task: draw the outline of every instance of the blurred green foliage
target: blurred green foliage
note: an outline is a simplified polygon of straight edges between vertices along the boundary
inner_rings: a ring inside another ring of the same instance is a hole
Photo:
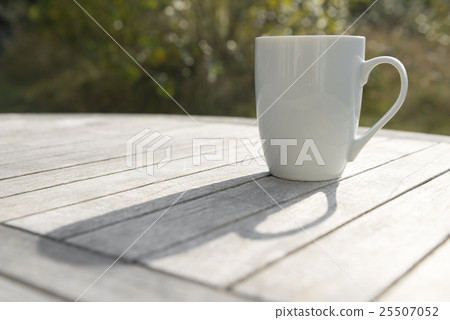
[[[316,34],[342,34],[373,2],[368,0],[299,0],[295,1],[255,0],[99,0],[93,1],[79,0],[80,4],[172,95],[192,114],[255,116],[253,85],[254,61],[254,38],[263,35]],[[0,112],[114,112],[183,113],[176,104],[71,0],[64,1],[0,0]],[[387,126],[391,128],[450,134],[450,73],[448,49],[450,45],[450,4],[448,0],[380,0],[346,32],[367,37],[366,59],[381,55],[393,55],[404,63],[409,75],[410,87],[406,104]],[[381,66],[374,70],[364,91],[361,124],[372,125],[395,100],[399,90],[399,78],[393,67]]]

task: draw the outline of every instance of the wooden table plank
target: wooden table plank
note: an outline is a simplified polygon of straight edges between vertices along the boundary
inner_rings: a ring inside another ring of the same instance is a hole
[[[132,170],[120,175],[136,188],[127,192],[126,199],[128,194],[136,194],[131,202],[119,196],[120,189],[124,186],[111,179],[117,177],[117,175],[90,180],[87,184],[83,182],[76,183],[40,192],[36,192],[23,196],[23,200],[19,201],[17,197],[9,199],[5,206],[9,202],[11,207],[16,205],[8,214],[9,219],[13,217],[21,217],[35,213],[31,210],[55,207],[49,211],[38,215],[38,217],[27,217],[22,220],[8,222],[18,227],[32,228],[34,232],[43,232],[44,228],[49,233],[50,220],[54,232],[57,226],[57,221],[67,224],[85,219],[94,217],[93,213],[96,209],[98,217],[114,210],[121,210],[124,216],[130,218],[139,214],[145,213],[145,206],[136,214],[133,207],[142,203],[142,198],[146,199],[145,204],[154,198],[151,194],[168,196],[167,193],[158,192],[158,187],[165,191],[166,185],[150,186],[148,184],[175,177],[181,174],[179,168],[190,167],[190,159],[185,159],[181,161],[172,161],[159,173],[153,178]],[[433,143],[423,141],[418,143],[408,140],[373,140],[362,154],[359,162],[351,163],[342,176],[347,177],[416,151],[433,145]],[[206,188],[208,183],[226,182],[222,173],[218,175],[222,178],[218,180],[203,180],[210,174],[206,171],[206,175],[198,176],[199,182],[197,189],[201,186],[205,187],[200,195],[212,192]],[[242,175],[248,174],[250,176],[255,173],[267,171],[266,167],[253,162],[240,171]],[[194,173],[223,165],[223,163],[209,162],[200,167],[191,168],[182,174]],[[110,191],[105,188],[98,190],[97,185],[109,185],[117,191],[114,195],[116,201],[112,200],[106,191]],[[55,203],[50,201],[55,197],[55,194],[62,194],[58,200],[60,204],[64,202],[67,207],[58,208]],[[183,190],[195,176],[188,179],[182,179],[179,190]],[[72,200],[76,197],[77,203],[71,205],[64,195],[71,192]],[[219,170],[235,170],[232,166],[211,171],[211,175],[217,175]],[[58,237],[67,236],[60,230],[51,234]],[[166,208],[172,203],[173,198],[167,198]],[[76,230],[75,225],[65,229],[65,231]],[[96,220],[95,226],[102,220],[107,225],[107,219]],[[152,212],[155,207],[149,206],[147,212]],[[239,146],[238,156],[242,150],[245,157],[245,151]],[[78,225],[83,233],[83,227],[90,224]],[[131,210],[122,210],[132,204]],[[373,153],[381,155],[377,157],[369,156]],[[95,195],[98,199],[86,200]],[[36,201],[44,203],[35,207]],[[230,179],[233,179],[233,173],[230,171]],[[93,189],[86,190],[92,184]],[[116,213],[109,218],[117,217]],[[246,181],[251,181],[249,176]],[[100,183],[100,179],[106,180]],[[101,193],[107,194],[101,197]],[[224,185],[227,189],[229,184]],[[65,225],[58,225],[59,228]]]
[[[381,129],[376,135],[380,137],[385,137],[402,139],[406,139],[418,141],[430,141],[439,142],[450,143],[450,136],[434,134],[417,132],[403,131],[399,130],[385,129]],[[358,130],[359,135],[360,134],[368,129],[367,128],[361,127]]]
[[[4,115],[0,115],[0,120],[2,124],[0,132],[0,155],[4,155],[11,152],[37,150],[44,147],[45,148],[61,146],[76,142],[93,140],[106,137],[125,136],[133,135],[138,130],[149,127],[155,130],[162,130],[180,125],[187,126],[197,126],[196,124],[181,117],[167,116],[154,116],[149,117],[145,115],[133,116],[127,115],[121,116],[115,115],[106,115],[103,117],[92,117],[88,115],[84,117],[69,115],[52,117],[42,116],[32,117],[24,115],[14,126],[8,126],[9,122],[4,120]]]
[[[412,174],[411,172],[425,166],[430,159],[446,150],[450,150],[448,145],[446,148],[438,148],[428,157],[424,157],[424,153],[418,153],[389,164],[319,190],[312,194],[287,202],[282,201],[277,192],[280,186],[272,186],[262,179],[257,182],[274,197],[299,224],[307,229],[307,234],[299,231],[288,216],[277,207],[262,212],[231,225],[216,229],[212,232],[182,243],[162,252],[154,252],[140,259],[151,267],[191,278],[211,284],[225,287],[231,285],[258,270],[311,242],[311,237],[316,238],[322,236],[386,201],[420,184],[427,179],[445,170],[448,158],[437,159],[442,168],[429,166]],[[254,228],[269,234],[265,237],[255,238]],[[270,233],[285,232],[292,230],[292,234],[270,237]],[[415,167],[405,165],[408,163],[415,163]],[[376,194],[372,191],[380,189]],[[173,268],[175,260],[177,268]],[[262,196],[264,192],[260,190]]]
[[[416,265],[402,278],[378,298],[379,301],[410,301],[433,302],[437,301],[450,302],[450,278],[448,275],[450,268],[450,241],[448,236],[446,241],[442,244],[422,261]]]
[[[430,251],[448,235],[450,228],[448,193],[450,185],[450,173],[442,175],[431,181],[353,221],[326,237],[318,241],[320,247],[314,243],[262,271],[235,287],[235,291],[269,299],[292,300],[322,300],[343,301],[370,300],[366,292],[375,297]],[[342,269],[332,260],[330,256],[338,262]],[[322,247],[328,254],[324,253]]]
[[[89,131],[84,128],[80,128],[69,133],[61,134],[65,139],[60,143],[53,145],[49,143],[44,146],[31,147],[7,152],[0,153],[0,165],[11,164],[13,165],[19,162],[29,162],[34,160],[45,159],[51,161],[60,157],[80,153],[84,154],[88,151],[88,153],[97,154],[105,153],[110,154],[116,147],[120,147],[119,151],[123,154],[124,145],[129,138],[138,132],[138,126],[129,124],[128,126],[121,126],[119,131],[117,128],[108,130],[103,130],[100,128],[91,128]],[[153,130],[157,131],[172,132],[177,132],[196,126],[185,122],[178,123],[159,123]],[[59,135],[56,131],[55,135]],[[146,125],[141,128],[146,128]]]
[[[56,209],[46,212],[6,222],[6,224],[58,239],[62,239],[119,222],[128,219],[160,210],[169,207],[177,198],[193,182],[191,174],[157,183],[147,185],[119,193]],[[243,183],[247,183],[252,178],[257,178],[269,175],[265,167],[254,164],[249,166],[231,166],[225,171],[222,166],[195,173],[195,177],[198,181],[192,190],[184,195],[182,200],[180,199],[179,203],[195,199],[230,188]]]
[[[0,275],[0,301],[3,302],[34,302],[57,301],[65,301],[58,297],[54,296],[38,289],[34,288],[30,286],[16,281]]]
[[[1,273],[30,284],[68,300],[74,300],[115,260],[102,257],[98,255],[20,231],[0,226],[0,256],[2,260],[0,267]],[[89,290],[82,300],[111,301],[126,301],[130,300],[151,301],[233,301],[241,299],[240,298],[190,282],[175,278],[136,266],[119,262]]]
[[[32,161],[21,161],[14,163],[0,165],[0,180],[51,170],[63,168],[92,162],[96,162],[122,156],[125,160],[126,152],[126,140],[132,136],[128,134],[126,137],[122,137],[115,141],[105,143],[101,140],[97,149],[94,145],[93,149],[80,152],[71,153],[64,156],[56,156],[51,159],[48,158],[36,159]],[[168,129],[163,133],[174,137],[171,142],[173,159],[187,156],[192,154],[192,138],[213,137],[216,135],[221,138],[230,137],[239,137],[242,135],[247,138],[252,133],[254,137],[258,137],[254,128],[249,126],[239,127],[239,131],[229,125],[219,124],[206,124],[199,127],[189,127],[180,132],[179,128]],[[140,132],[146,127],[138,128],[133,134]]]
[[[343,223],[413,187],[420,184],[427,179],[448,169],[450,161],[450,145],[444,144],[411,155],[389,163],[377,170],[370,171],[339,183],[321,182],[298,182],[281,180],[273,177],[262,178],[258,181],[280,204],[293,199],[294,203],[299,201],[298,197],[316,190],[320,193],[321,188],[334,189],[326,192],[331,195],[330,202],[335,203],[336,189],[340,198],[338,209],[345,208],[331,216],[338,218],[339,223]],[[160,223],[148,233],[126,253],[125,257],[135,259],[145,254],[156,253],[169,248],[173,245],[179,244],[236,221],[242,222],[242,219],[276,206],[254,182],[234,187],[196,200],[173,206],[170,211],[163,219],[164,223]],[[133,240],[159,217],[163,212],[157,212],[152,214],[133,219],[69,239],[70,243],[113,255],[121,254]],[[328,202],[326,197],[321,197],[321,201],[315,202],[311,207],[306,223],[310,222],[311,216],[313,220],[327,212]],[[322,229],[326,226],[330,227],[330,222],[336,219],[327,219],[320,224],[322,234],[331,229]],[[268,214],[258,214],[252,222],[264,220]],[[215,277],[198,269],[197,273],[207,276],[212,282]],[[355,193],[361,198],[358,202],[353,202]],[[308,207],[302,203],[301,208],[306,211]],[[233,274],[237,275],[240,270],[233,269]],[[181,268],[178,272],[183,272],[186,268]],[[280,210],[275,207],[271,212]],[[224,277],[229,281],[230,277]]]
[[[192,157],[185,157],[180,159],[171,161],[160,171],[154,175],[148,175],[137,170],[128,168],[127,170],[102,176],[60,185],[1,199],[5,211],[0,212],[0,221],[4,221],[14,219],[63,207],[134,189],[150,185],[162,181],[175,178],[179,176],[186,175],[226,165],[228,160],[209,162],[202,166],[198,166],[192,165]],[[247,154],[244,147],[237,148],[237,156],[244,158]]]
[[[187,127],[196,127],[197,124],[185,116],[178,115],[116,114],[46,114],[36,115],[24,114],[16,115],[0,114],[0,155],[11,152],[36,150],[49,147],[67,145],[68,141],[72,142],[90,140],[94,138],[122,136],[127,137],[132,135],[144,128],[160,131],[180,125]],[[230,117],[195,116],[199,125],[210,124],[226,124],[246,126],[250,127],[254,119]]]
[[[228,135],[236,125],[219,122],[207,121],[199,120],[200,126],[191,121],[181,120],[177,118],[173,119],[170,117],[156,121],[153,117],[143,117],[138,121],[134,120],[128,122],[126,118],[122,119],[121,123],[116,121],[99,126],[70,128],[66,132],[60,133],[57,128],[46,135],[41,135],[33,132],[25,138],[26,144],[22,146],[21,144],[14,141],[5,141],[5,138],[0,139],[0,163],[6,163],[7,160],[15,159],[16,161],[23,158],[23,152],[27,151],[27,158],[37,157],[41,155],[49,156],[63,153],[71,146],[70,153],[88,150],[89,148],[91,152],[97,152],[95,148],[108,146],[118,142],[123,145],[127,139],[145,128],[161,132],[169,135],[181,131],[186,134],[193,132],[200,134],[206,130],[210,135],[222,129],[227,130]],[[6,146],[14,147],[19,150],[4,151],[1,143],[7,142]],[[256,132],[256,128],[249,126],[245,126],[239,125],[240,128],[248,129]],[[39,143],[36,147],[30,146],[30,143],[36,143],[42,141],[43,145]],[[56,139],[57,144],[53,145],[52,141]],[[184,138],[181,134],[179,138]]]
[[[228,161],[208,162],[192,167],[192,138],[258,138],[257,127],[251,125],[254,119],[219,117],[195,117],[200,126],[185,116],[147,115],[11,115],[0,115],[0,243],[0,300],[74,300],[146,228],[170,207],[160,221],[82,298],[86,300],[111,301],[142,300],[146,301],[241,300],[247,297],[266,300],[369,300],[368,296],[345,273],[351,274],[371,296],[384,300],[448,299],[448,283],[435,276],[448,268],[448,239],[450,231],[448,187],[450,163],[450,137],[388,130],[381,130],[348,166],[338,181],[316,182],[286,181],[269,176],[265,164],[228,165]],[[125,141],[143,128],[151,128],[172,136],[172,160],[153,176],[125,167]],[[344,272],[320,251],[308,234],[318,239],[343,265]],[[252,179],[266,189],[307,232],[302,232],[295,224]],[[248,154],[241,143],[236,150],[241,159]],[[183,194],[195,180],[195,187]],[[182,195],[172,208],[173,202]]]
[[[125,143],[122,143],[115,148],[118,153],[107,159],[84,163],[47,171],[22,175],[18,177],[0,180],[0,184],[2,188],[0,191],[0,198],[8,197],[16,195],[48,188],[91,179],[113,174],[117,174],[136,170],[127,166],[126,161],[126,155],[124,155]],[[185,157],[191,159],[192,155],[192,147],[185,141],[171,145],[172,149],[177,149],[172,154],[172,162],[181,159],[185,159],[178,171],[180,175],[185,173],[183,169],[189,163],[193,161],[186,161]],[[242,152],[246,149],[241,144],[238,151]],[[142,156],[142,153],[134,153],[135,157]],[[60,158],[64,161],[67,161],[67,155]],[[224,145],[224,148],[218,150],[228,150],[228,146]],[[105,153],[111,156],[111,149]],[[161,155],[156,153],[156,161]],[[257,141],[256,135],[254,135],[252,140]],[[197,170],[202,171],[201,167],[197,166]],[[49,158],[44,161],[52,161]],[[207,154],[208,150],[202,152]],[[101,157],[105,157],[104,153]],[[85,182],[90,184],[90,181]],[[167,165],[165,171],[167,171]]]

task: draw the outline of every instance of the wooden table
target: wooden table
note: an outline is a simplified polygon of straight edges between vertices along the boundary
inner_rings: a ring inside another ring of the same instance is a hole
[[[450,137],[383,130],[372,139],[354,162],[349,164],[340,180],[320,182],[297,182],[278,179],[269,175],[266,166],[250,158],[241,138],[258,141],[257,127],[250,125],[253,119],[218,117],[195,117],[199,126],[186,116],[152,115],[6,115],[0,117],[0,300],[114,300],[179,301],[292,300],[296,301],[325,300],[361,301],[450,300],[450,191]],[[171,137],[171,161],[151,175],[126,165],[126,141],[145,127]],[[228,160],[202,160],[201,165],[192,165],[192,138],[225,138],[222,151],[225,156],[236,154],[239,163],[230,165]],[[119,260],[105,273],[120,255]]]

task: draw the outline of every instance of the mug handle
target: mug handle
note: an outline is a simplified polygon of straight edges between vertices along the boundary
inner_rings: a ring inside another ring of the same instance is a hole
[[[376,132],[380,129],[392,118],[402,105],[406,97],[408,86],[408,79],[406,70],[401,62],[396,58],[388,56],[381,56],[363,62],[361,68],[361,86],[363,86],[367,83],[369,74],[375,66],[385,63],[393,65],[400,74],[401,84],[400,94],[395,102],[388,112],[366,132],[362,135],[354,138],[349,149],[348,157],[348,161],[353,161],[367,142],[371,139]]]

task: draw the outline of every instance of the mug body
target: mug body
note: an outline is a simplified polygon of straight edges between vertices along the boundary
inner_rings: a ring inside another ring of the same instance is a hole
[[[357,36],[276,36],[256,38],[255,57],[255,83],[258,124],[265,156],[270,172],[277,177],[294,180],[313,181],[334,179],[339,177],[344,169],[348,160],[349,149],[358,125],[362,98],[361,65],[364,60],[365,38]]]

